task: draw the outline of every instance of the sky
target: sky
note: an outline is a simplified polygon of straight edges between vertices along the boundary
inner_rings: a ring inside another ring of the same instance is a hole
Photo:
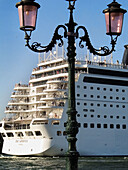
[[[19,29],[19,22],[18,11],[14,4],[20,1],[16,0],[0,0],[0,120],[5,116],[4,113],[6,107],[14,88],[15,84],[20,82],[24,84],[28,84],[33,68],[37,66],[38,60],[38,54],[31,51],[26,47],[25,48],[24,32]],[[74,13],[74,19],[78,26],[82,25],[86,27],[88,31],[91,41],[95,48],[99,48],[102,46],[106,45],[110,47],[110,37],[106,34],[105,19],[104,14],[101,12],[108,7],[106,6],[113,1],[111,0],[77,0]],[[36,30],[32,34],[31,42],[37,41],[42,43],[42,45],[46,45],[50,42],[53,35],[55,29],[58,25],[67,23],[69,18],[68,3],[66,0],[36,0],[35,2],[39,3],[41,7],[38,12]],[[116,51],[113,54],[113,59],[115,63],[117,59],[121,63],[124,50],[124,45],[128,44],[128,13],[126,13],[124,17],[124,21],[122,35],[118,39],[116,47]],[[128,10],[128,0],[118,0],[119,3],[122,4],[122,8]],[[85,49],[79,49],[78,47],[77,51],[78,55],[83,54]],[[65,41],[66,45],[68,43]]]

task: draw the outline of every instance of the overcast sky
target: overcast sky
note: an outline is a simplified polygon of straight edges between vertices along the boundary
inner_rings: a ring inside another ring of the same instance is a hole
[[[15,4],[19,1],[17,0],[0,0],[0,119],[4,117],[4,111],[7,104],[10,99],[10,96],[16,83],[22,82],[23,83],[28,83],[32,70],[37,65],[38,61],[38,54],[31,51],[26,47],[25,48],[24,32],[19,30],[19,20],[17,8],[15,8]],[[110,37],[106,35],[105,20],[104,13],[103,15],[102,11],[107,8],[107,4],[111,3],[111,0],[77,0],[76,4],[76,8],[74,14],[75,22],[79,25],[84,25],[87,29],[89,33],[91,40],[92,44],[97,48],[105,45],[110,46]],[[36,0],[41,6],[38,13],[36,30],[32,34],[32,41],[38,41],[45,45],[49,43],[51,39],[55,29],[57,25],[67,23],[68,19],[69,13],[67,9],[69,3],[65,0]],[[125,44],[128,44],[128,14],[126,13],[124,20],[123,30],[122,34],[118,39],[116,48],[116,52],[113,53],[114,63],[117,59],[121,62],[123,54]],[[118,3],[122,4],[122,8],[128,9],[128,0],[119,0]],[[78,49],[77,54],[83,54],[82,50]]]

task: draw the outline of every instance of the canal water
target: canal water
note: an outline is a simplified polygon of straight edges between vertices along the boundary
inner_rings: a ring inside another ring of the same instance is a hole
[[[66,162],[65,158],[60,158],[56,157],[52,158],[34,157],[12,157],[0,155],[0,170],[65,170],[66,168]],[[84,157],[80,158],[79,157],[78,165],[78,169],[81,170],[128,170],[128,157],[93,157]]]

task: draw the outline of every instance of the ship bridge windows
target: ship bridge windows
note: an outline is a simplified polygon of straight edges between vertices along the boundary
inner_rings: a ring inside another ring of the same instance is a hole
[[[42,136],[42,133],[39,131],[35,131],[36,136]]]
[[[16,132],[16,135],[19,137],[23,137],[24,136],[22,132]]]
[[[14,134],[12,132],[8,132],[7,135],[9,137],[14,137]]]
[[[43,125],[48,124],[48,120],[34,120],[32,124],[33,125]]]
[[[26,136],[34,136],[32,131],[27,131],[25,132]]]

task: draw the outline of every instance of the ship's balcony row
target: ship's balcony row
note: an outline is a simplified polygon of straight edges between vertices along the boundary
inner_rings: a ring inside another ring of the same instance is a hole
[[[59,102],[53,101],[49,103],[47,103],[37,107],[39,109],[41,109],[46,108],[44,109],[49,108],[60,108],[64,107],[65,103],[63,101]]]
[[[47,71],[55,69],[58,69],[66,66],[67,68],[68,66],[67,61],[65,60],[60,60],[62,61],[52,63],[46,62],[45,65],[41,64],[40,63],[38,67],[34,68],[32,73],[34,74],[37,73],[37,74],[43,71],[47,72]]]
[[[36,76],[34,77],[29,81],[29,83],[36,83],[36,84],[33,84],[33,86],[37,86],[42,84],[40,84],[41,81],[47,81],[47,80],[56,79],[58,78],[60,79],[60,78],[64,78],[67,81],[68,73],[52,74],[52,75],[48,75],[44,77],[44,76],[37,77]],[[37,84],[38,83],[38,84]]]
[[[25,90],[28,90],[29,88],[30,87],[26,84],[22,84],[18,83],[19,84],[15,84],[14,90],[23,90],[21,89]]]
[[[30,77],[30,80],[38,78],[45,77],[58,74],[67,73],[68,73],[66,69],[62,69],[58,70],[50,70],[52,71],[45,73],[47,72],[36,75],[34,73],[34,75]]]
[[[12,92],[11,98],[12,96],[12,98],[15,97],[27,97],[29,94],[29,92],[17,91],[16,92]]]

